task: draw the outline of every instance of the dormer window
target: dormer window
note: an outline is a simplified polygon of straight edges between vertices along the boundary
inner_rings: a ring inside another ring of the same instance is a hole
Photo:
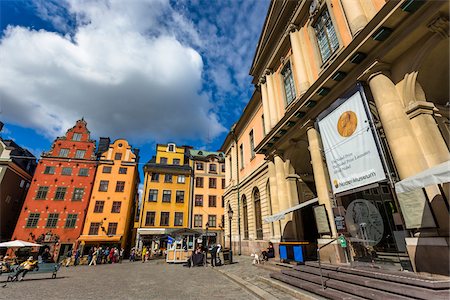
[[[177,152],[175,151],[176,145],[172,143],[173,144],[168,144],[167,151],[168,152]]]
[[[81,141],[82,135],[81,133],[74,133],[72,139],[74,141]]]

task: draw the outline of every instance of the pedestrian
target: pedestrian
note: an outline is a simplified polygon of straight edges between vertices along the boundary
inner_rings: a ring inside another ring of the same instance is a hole
[[[119,262],[119,255],[120,257],[119,249],[115,247],[114,250],[114,261],[112,262],[117,263]]]
[[[91,247],[88,252],[88,258],[87,262],[89,265],[92,260],[93,255],[94,251],[94,249],[95,248]]]
[[[79,262],[80,253],[80,249],[78,249],[75,251],[74,266],[77,266]]]
[[[210,251],[211,257],[211,266],[214,267],[216,266],[216,261],[217,251],[218,247],[215,245],[213,245]]]
[[[103,262],[105,265],[108,261],[108,257],[109,253],[110,252],[109,247],[106,247],[103,252]]]
[[[101,264],[102,260],[102,257],[103,251],[102,247],[99,247],[97,250],[97,263],[100,264]]]
[[[123,258],[124,254],[124,249],[122,246],[119,253],[119,263],[122,263]]]
[[[67,268],[70,264],[72,256],[72,249],[70,249],[66,254],[66,263],[65,265]]]
[[[89,261],[89,266],[93,265],[91,264],[96,265],[97,263],[97,255],[98,253],[97,248],[94,247],[92,257],[90,263]]]
[[[111,248],[109,254],[109,261],[108,261],[110,264],[113,263],[114,257],[114,248]]]
[[[136,251],[135,248],[132,248],[130,252],[129,262],[130,260],[130,262],[134,262],[135,260]]]
[[[147,255],[147,248],[145,245],[142,251],[142,255],[141,260],[142,258],[142,263],[144,263],[146,259],[145,259]]]

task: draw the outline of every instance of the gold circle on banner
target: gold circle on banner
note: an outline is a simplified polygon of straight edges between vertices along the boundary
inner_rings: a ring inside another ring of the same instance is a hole
[[[347,111],[343,113],[342,113],[337,123],[337,129],[339,134],[343,137],[348,137],[352,135],[355,131],[357,126],[357,118],[356,114],[352,111]]]

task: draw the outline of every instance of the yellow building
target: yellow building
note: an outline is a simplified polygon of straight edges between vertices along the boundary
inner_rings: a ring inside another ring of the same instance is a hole
[[[221,152],[212,152],[197,150],[190,150],[190,159],[192,160],[194,168],[194,173],[192,219],[192,228],[196,230],[200,230],[205,234],[208,229],[209,244],[217,242],[223,243],[224,213],[224,204],[222,200],[223,191],[225,186],[225,165],[224,154]]]
[[[99,147],[99,158],[97,171],[86,218],[82,234],[78,240],[85,244],[84,251],[85,253],[91,246],[98,245],[119,246],[127,250],[131,244],[131,230],[134,220],[134,212],[137,194],[137,189],[139,181],[138,166],[139,155],[137,149],[132,149],[128,142],[122,138],[109,145],[109,139],[102,138]],[[103,150],[102,145],[103,140],[107,140],[107,143],[103,143]]]
[[[156,154],[144,167],[144,191],[141,205],[139,225],[137,231],[137,247],[141,248],[143,244],[149,246],[157,237],[160,248],[166,248],[166,239],[159,240],[159,237],[163,237],[176,229],[188,228],[190,223],[190,206],[191,176],[192,170],[187,156],[189,147],[185,146],[178,147],[172,143],[167,144],[158,144]]]

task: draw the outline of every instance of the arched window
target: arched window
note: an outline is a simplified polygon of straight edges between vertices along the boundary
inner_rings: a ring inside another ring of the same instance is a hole
[[[255,217],[256,233],[258,241],[263,239],[262,215],[261,217],[261,203],[259,190],[256,187],[253,192],[253,197],[255,208]]]
[[[246,197],[244,194],[242,197],[243,213],[244,231],[244,239],[249,239],[248,222],[248,210]]]

